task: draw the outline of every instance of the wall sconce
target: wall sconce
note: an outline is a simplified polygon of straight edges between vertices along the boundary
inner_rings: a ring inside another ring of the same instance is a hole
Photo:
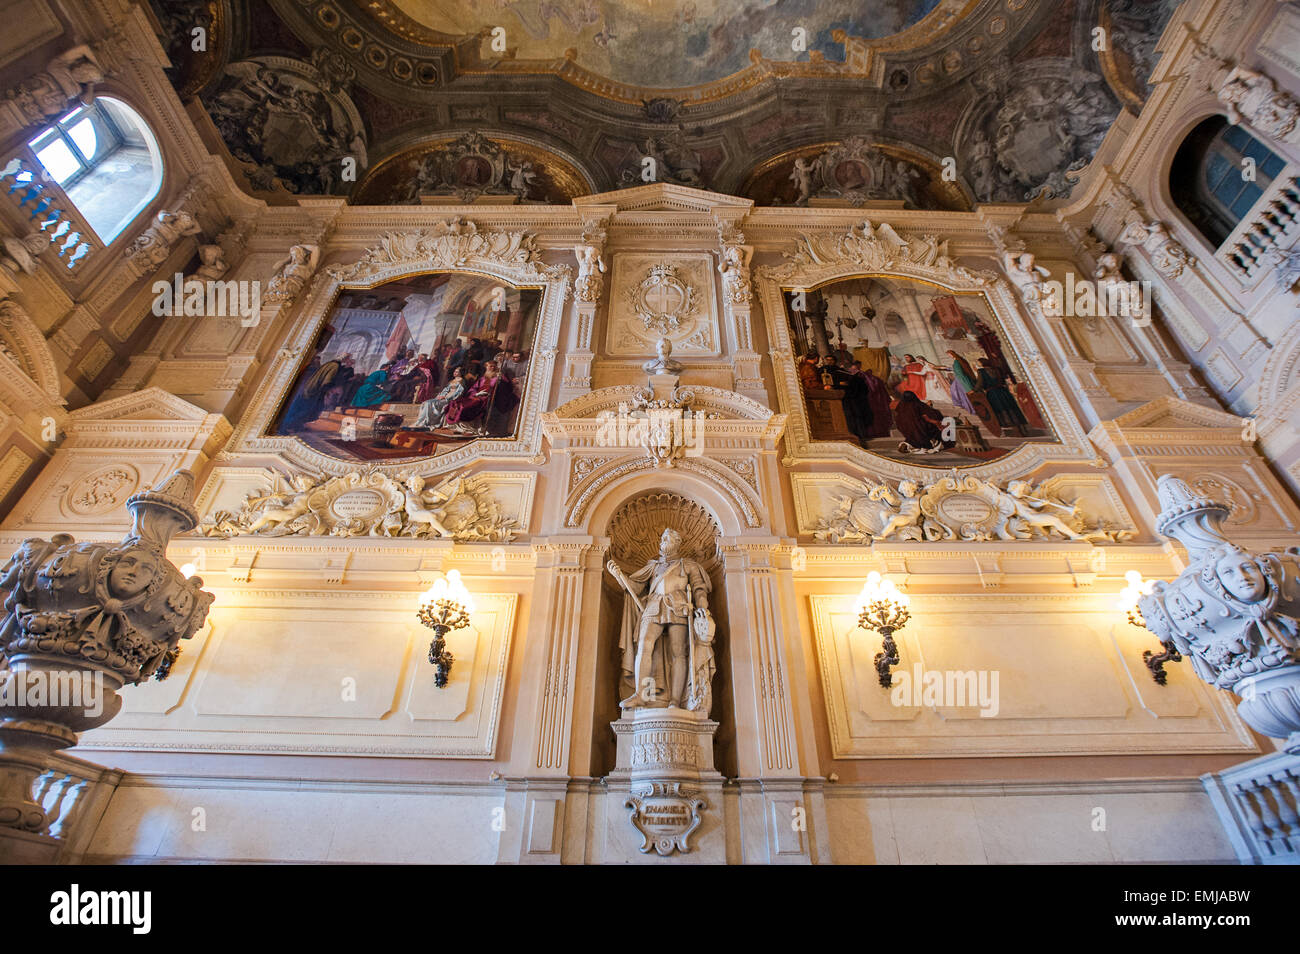
[[[1145,629],[1147,628],[1138,606],[1139,600],[1152,592],[1154,581],[1144,581],[1138,571],[1130,570],[1124,575],[1128,585],[1120,594],[1116,608],[1126,611],[1129,624]],[[1163,686],[1167,684],[1167,674],[1163,667],[1166,662],[1180,662],[1183,658],[1172,642],[1161,642],[1164,652],[1158,653],[1148,650],[1143,651],[1143,660],[1157,684]]]
[[[463,583],[459,571],[453,569],[448,572],[445,578],[440,576],[421,597],[421,605],[417,615],[421,623],[434,631],[434,638],[430,646],[429,661],[436,666],[435,685],[439,688],[446,688],[454,657],[446,648],[445,637],[448,632],[468,626],[474,607],[473,598]]]
[[[908,596],[898,591],[892,580],[882,579],[880,572],[871,571],[858,599],[859,625],[863,630],[874,630],[882,636],[882,652],[876,654],[874,661],[881,687],[890,688],[892,681],[891,667],[899,663],[899,654],[892,634],[903,627],[910,617]]]

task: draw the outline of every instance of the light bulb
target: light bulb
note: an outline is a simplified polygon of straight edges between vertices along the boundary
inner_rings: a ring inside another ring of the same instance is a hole
[[[1125,573],[1125,579],[1131,586],[1136,587],[1140,586],[1142,581],[1141,574],[1135,570],[1130,570]]]
[[[868,584],[873,585],[878,585],[881,581],[882,578],[879,572],[874,570],[869,572],[867,579]]]
[[[458,570],[453,569],[447,573],[447,594],[449,598],[462,605],[467,612],[474,612],[474,601],[463,580]]]
[[[194,563],[186,563],[180,567],[180,571],[183,577],[188,578],[195,575],[197,569]]]

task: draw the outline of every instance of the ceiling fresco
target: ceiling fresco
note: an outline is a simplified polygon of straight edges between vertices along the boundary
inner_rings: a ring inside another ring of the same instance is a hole
[[[391,0],[391,6],[414,22],[451,37],[502,27],[505,42],[519,60],[571,59],[589,71],[630,85],[660,88],[686,87],[717,81],[749,67],[751,49],[772,60],[806,60],[819,53],[829,59],[843,59],[843,44],[832,39],[834,29],[867,39],[883,39],[915,25],[939,5],[939,0],[686,0],[680,3],[651,0],[523,0],[450,2],[446,0]],[[804,31],[796,44],[796,30]]]
[[[1178,0],[464,0],[149,0],[178,94],[207,111],[209,145],[248,193],[278,204],[306,195],[339,195],[361,204],[468,202],[566,203],[576,196],[664,181],[753,198],[758,205],[866,205],[884,203],[922,209],[968,209],[981,202],[1065,202],[1121,109],[1140,110],[1157,57],[1155,45]],[[190,36],[197,25],[209,36],[204,49],[194,51]],[[793,49],[796,28],[807,31],[807,49]],[[1105,50],[1092,49],[1095,28],[1106,31]],[[956,176],[939,174],[950,157]]]

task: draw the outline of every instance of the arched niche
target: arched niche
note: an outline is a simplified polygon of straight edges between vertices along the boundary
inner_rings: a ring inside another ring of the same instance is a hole
[[[728,776],[736,775],[735,706],[732,690],[732,640],[736,635],[729,618],[724,565],[721,548],[725,531],[716,511],[696,498],[694,480],[668,488],[661,482],[658,487],[636,480],[606,501],[591,526],[611,541],[606,555],[626,573],[635,572],[657,557],[660,537],[666,527],[676,530],[683,538],[682,553],[698,562],[710,579],[712,589],[708,604],[718,627],[710,718],[721,724],[715,736],[715,760],[719,771]],[[596,622],[600,650],[596,665],[592,729],[592,776],[607,776],[616,765],[616,744],[610,725],[621,717],[618,701],[630,691],[625,673],[626,661],[619,640],[625,626],[636,627],[636,612],[625,592],[608,569],[601,568],[600,609]]]
[[[1200,235],[1209,247],[1217,250],[1262,196],[1274,178],[1286,166],[1286,161],[1242,126],[1233,124],[1223,115],[1215,114],[1201,120],[1185,134],[1174,154],[1168,176],[1169,198],[1182,216]]]

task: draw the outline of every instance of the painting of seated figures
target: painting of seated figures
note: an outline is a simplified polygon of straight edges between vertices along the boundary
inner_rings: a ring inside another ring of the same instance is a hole
[[[945,468],[975,465],[1000,458],[1026,443],[1059,441],[983,294],[955,293],[939,286],[904,278],[857,277],[837,280],[812,290],[786,291],[786,307],[799,384],[813,440],[847,442],[889,459]]]
[[[476,439],[513,437],[525,391],[542,290],[514,287],[490,278],[464,273],[435,273],[395,280],[367,289],[342,289],[320,327],[309,355],[286,393],[270,434],[297,437],[318,451],[347,461],[380,461],[437,455]]]

